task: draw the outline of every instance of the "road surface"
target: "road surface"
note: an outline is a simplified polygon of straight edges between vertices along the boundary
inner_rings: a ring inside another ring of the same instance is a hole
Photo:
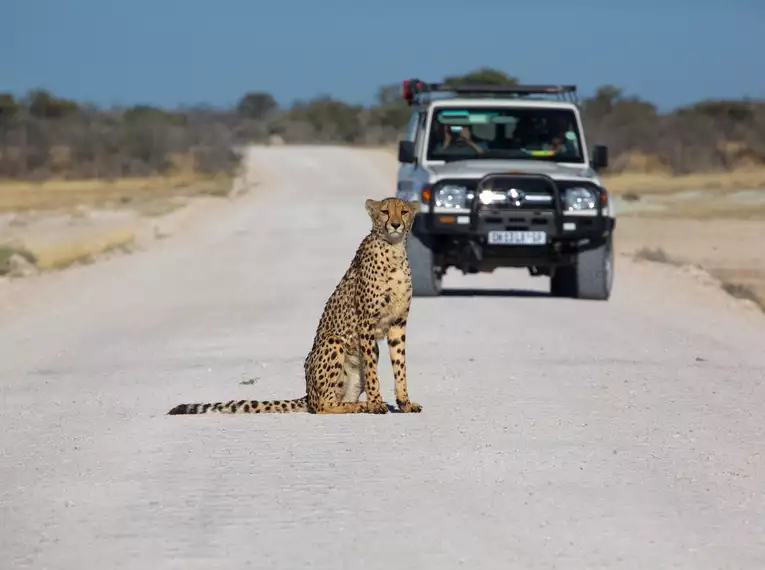
[[[165,416],[179,402],[300,396],[303,392],[302,365],[325,301],[369,226],[363,200],[391,194],[391,171],[369,152],[344,149],[271,147],[251,150],[247,161],[269,169],[269,184],[236,203],[227,214],[147,251],[45,277],[35,284],[35,299],[0,320],[0,567],[66,570],[267,568],[370,569],[661,569],[765,568],[765,318],[672,268],[617,258],[615,292],[610,303],[545,298],[547,280],[511,270],[478,277],[447,276],[445,297],[414,300],[407,335],[410,396],[424,407],[422,414],[353,415]],[[394,402],[390,364],[382,358],[381,377],[385,401]]]

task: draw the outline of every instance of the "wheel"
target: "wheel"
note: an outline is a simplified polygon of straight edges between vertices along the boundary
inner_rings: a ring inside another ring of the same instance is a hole
[[[614,258],[611,234],[604,243],[597,248],[579,253],[577,263],[577,297],[582,299],[603,300],[609,300],[612,291],[614,276]]]
[[[577,257],[576,265],[557,268],[551,279],[550,291],[553,296],[595,300],[609,300],[614,278],[614,264],[612,239],[610,235],[604,243],[596,248],[581,252]]]
[[[442,288],[442,277],[438,267],[434,266],[433,255],[431,250],[414,235],[410,234],[407,238],[406,247],[407,255],[411,269],[413,296],[418,297],[430,297],[440,295]]]

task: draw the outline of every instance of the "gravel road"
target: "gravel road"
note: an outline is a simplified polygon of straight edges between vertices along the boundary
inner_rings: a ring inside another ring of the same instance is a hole
[[[165,416],[178,402],[299,396],[304,392],[302,365],[325,301],[369,226],[363,200],[393,193],[392,169],[375,153],[349,149],[272,147],[251,150],[248,160],[269,172],[269,183],[205,224],[144,252],[30,281],[30,297],[0,318],[0,566],[4,570],[316,568],[381,569],[659,569],[765,569],[765,318],[678,269],[617,258],[615,293],[609,303],[546,298],[547,280],[511,270],[475,277],[447,276],[445,297],[414,300],[407,335],[410,396],[424,406],[421,415]],[[381,358],[382,395],[392,404],[393,386],[389,362]]]

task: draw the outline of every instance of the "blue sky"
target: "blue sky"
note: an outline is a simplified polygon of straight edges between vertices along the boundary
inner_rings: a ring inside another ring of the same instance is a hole
[[[765,97],[765,0],[557,0],[514,2],[507,0],[390,0],[365,3],[361,0],[119,0],[3,0],[0,28],[0,90],[20,94],[33,87],[43,87],[63,96],[104,105],[146,103],[162,105],[191,104],[231,105],[247,90],[268,90],[283,104],[325,93],[357,103],[372,103],[378,86],[414,76],[431,82],[484,65],[500,68],[528,82],[577,83],[583,95],[608,82],[649,99],[665,109],[708,97]]]

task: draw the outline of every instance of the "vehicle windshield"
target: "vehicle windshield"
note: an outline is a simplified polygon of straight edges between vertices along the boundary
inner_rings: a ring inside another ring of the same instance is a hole
[[[482,159],[524,159],[546,161],[584,163],[580,135],[575,114],[571,109],[486,107],[439,107],[434,110],[427,147],[427,159],[448,161]]]

